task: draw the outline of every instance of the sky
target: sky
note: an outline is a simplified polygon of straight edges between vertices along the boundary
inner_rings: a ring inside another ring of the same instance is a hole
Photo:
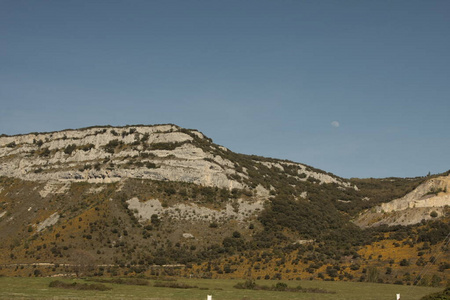
[[[219,144],[236,152],[290,160],[306,164],[343,177],[412,177],[443,172],[450,168],[450,1],[380,0],[337,1],[319,0],[243,0],[163,0],[128,1],[104,0],[50,0],[44,1],[0,0],[0,133],[9,135],[81,128],[95,125],[172,124],[199,130]]]

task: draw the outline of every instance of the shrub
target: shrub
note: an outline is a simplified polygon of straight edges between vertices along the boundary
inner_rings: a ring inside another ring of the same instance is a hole
[[[406,259],[402,259],[399,264],[401,266],[409,266],[410,264],[410,262]]]
[[[145,165],[148,169],[152,169],[157,168],[157,165],[156,164],[151,162],[147,162]]]
[[[49,148],[45,148],[41,150],[39,154],[39,156],[43,157],[47,157],[49,156],[51,152],[50,152]]]
[[[247,280],[247,281],[239,283],[238,283],[233,287],[239,289],[262,290],[274,291],[291,292],[325,293],[336,293],[316,288],[309,288],[305,289],[300,286],[294,287],[288,287],[287,283],[279,282],[271,287],[264,285],[257,285],[254,280]]]
[[[50,282],[49,287],[58,288],[72,289],[79,290],[95,290],[102,291],[111,290],[111,288],[106,286],[102,284],[95,284],[75,283],[77,282],[71,283],[67,283],[57,280],[55,281]]]
[[[194,286],[182,283],[172,282],[156,282],[154,285],[154,287],[163,287],[176,288],[185,289],[194,288],[198,288],[198,286]]]
[[[64,150],[64,153],[69,155],[76,149],[76,145],[74,144],[70,144],[72,145],[68,145]]]
[[[123,144],[123,142],[118,140],[119,139],[115,139],[108,142],[109,143],[104,146],[105,151],[112,154],[115,152],[115,148],[118,146]]]
[[[255,281],[249,279],[242,283],[241,282],[234,285],[234,288],[241,289],[255,289],[256,285]]]
[[[81,146],[81,150],[85,151],[86,152],[92,149],[93,148],[95,148],[95,145],[93,144],[88,144]]]
[[[288,287],[287,284],[282,282],[278,282],[274,287],[274,290],[279,291],[283,291],[287,290]]]
[[[448,269],[450,268],[450,263],[444,262],[445,263],[441,263],[438,268],[438,271],[443,272]]]
[[[137,278],[116,278],[114,279],[109,280],[105,279],[96,279],[92,281],[94,281],[104,283],[124,284],[127,285],[134,285],[147,286],[149,285],[149,281],[145,279]]]
[[[211,223],[210,223],[209,227],[212,228],[217,228],[218,226],[217,222],[213,222]]]
[[[422,297],[421,300],[443,300],[450,299],[450,287],[447,287],[444,291],[436,293],[435,293]]]

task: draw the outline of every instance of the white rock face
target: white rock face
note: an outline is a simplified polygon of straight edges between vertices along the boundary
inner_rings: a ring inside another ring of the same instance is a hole
[[[235,174],[234,164],[228,160],[205,152],[191,143],[195,138],[205,139],[204,135],[194,130],[189,131],[192,136],[174,125],[159,125],[155,126],[130,126],[118,128],[108,127],[99,127],[77,130],[66,130],[60,132],[14,136],[0,137],[0,175],[34,181],[52,181],[40,192],[42,197],[46,197],[50,193],[58,193],[55,182],[69,182],[86,181],[92,183],[107,183],[119,181],[125,178],[137,178],[159,180],[191,182],[197,184],[230,189],[237,188],[244,188],[243,184],[235,180],[230,180],[227,175]],[[175,145],[173,150],[158,150],[160,144]],[[107,146],[116,140],[121,144],[112,148],[114,152],[106,150]],[[66,147],[74,145],[73,152],[65,151]],[[140,164],[133,165],[133,159],[139,160]]]
[[[436,191],[440,190],[444,191],[445,190],[450,191],[450,177],[439,177],[441,178],[432,179],[422,184],[412,191],[403,197],[399,199],[394,200],[388,203],[384,203],[380,206],[376,208],[378,212],[391,212],[395,211],[404,210],[408,208],[431,207],[442,207],[446,205],[450,205],[450,194],[442,192],[435,194],[431,194],[430,191],[436,190]]]
[[[264,201],[260,200],[252,202],[246,201],[239,199],[233,204],[227,204],[225,209],[221,210],[212,209],[194,204],[179,204],[169,207],[163,207],[160,201],[156,199],[151,199],[141,203],[138,198],[133,198],[127,201],[129,209],[134,212],[137,218],[142,221],[150,220],[152,215],[164,216],[168,216],[172,218],[179,219],[197,221],[216,221],[235,219],[239,221],[243,221],[249,218],[256,213],[260,212],[263,208]]]
[[[38,224],[36,228],[39,233],[41,231],[48,227],[53,225],[56,224],[59,219],[60,215],[57,213],[53,213],[52,215],[42,222],[43,223]]]
[[[277,169],[283,172],[285,171],[286,166],[295,166],[299,168],[298,175],[302,175],[305,177],[301,177],[295,176],[299,180],[306,181],[310,177],[315,179],[319,181],[319,184],[330,183],[335,183],[343,187],[348,188],[355,188],[356,191],[358,187],[352,187],[350,183],[346,181],[336,178],[327,174],[312,171],[306,166],[302,164],[298,163],[280,162],[281,163],[266,162],[254,161],[264,165],[269,168],[275,167]]]
[[[190,233],[184,233],[182,234],[183,238],[188,239],[192,239],[195,237]]]
[[[430,213],[434,211],[441,217],[444,213],[444,207],[450,205],[450,175],[428,180],[403,197],[380,205],[361,215],[355,222],[358,226],[365,227],[376,226],[384,224],[391,225],[409,225],[433,218]]]
[[[70,184],[68,183],[62,183],[53,181],[49,181],[44,187],[43,189],[39,191],[40,196],[43,198],[50,194],[62,194],[67,191],[70,187]]]

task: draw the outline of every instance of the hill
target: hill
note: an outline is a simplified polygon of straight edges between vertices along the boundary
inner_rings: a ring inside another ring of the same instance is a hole
[[[343,264],[345,260],[359,260],[362,252],[392,229],[362,229],[355,224],[366,227],[360,220],[369,212],[385,205],[419,189],[433,180],[444,180],[435,177],[376,179],[345,179],[307,165],[290,161],[235,153],[215,143],[201,132],[168,125],[111,127],[99,126],[74,130],[0,137],[0,234],[3,242],[0,246],[0,263],[4,265],[3,271],[9,274],[29,275],[29,264],[41,263],[47,268],[43,274],[80,271],[80,266],[86,265],[97,274],[105,274],[105,266],[110,274],[131,274],[153,272],[155,267],[165,265],[180,266],[177,274],[193,272],[199,276],[212,276],[213,270],[199,272],[207,262],[219,262],[241,254],[251,258],[261,257],[262,253],[296,253],[294,260],[310,262],[302,270],[317,277],[322,266]],[[441,206],[437,216],[428,214],[434,223],[419,220],[412,231],[432,229],[436,227],[448,228],[448,212]],[[267,266],[276,261],[280,255],[269,255]],[[440,231],[435,238],[444,240],[445,234]],[[270,268],[272,277],[279,272]]]

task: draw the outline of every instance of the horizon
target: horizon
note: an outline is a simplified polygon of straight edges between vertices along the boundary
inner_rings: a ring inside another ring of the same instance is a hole
[[[450,167],[448,128],[450,128],[450,40],[444,37],[450,36],[449,1],[358,1],[338,2],[327,0],[314,2],[253,0],[245,1],[118,1],[45,1],[14,0],[0,2],[0,108],[0,134],[11,135],[79,128],[99,124],[111,125],[172,123],[184,128],[194,128],[234,152],[289,160],[309,165],[344,178],[418,177],[446,172]]]

